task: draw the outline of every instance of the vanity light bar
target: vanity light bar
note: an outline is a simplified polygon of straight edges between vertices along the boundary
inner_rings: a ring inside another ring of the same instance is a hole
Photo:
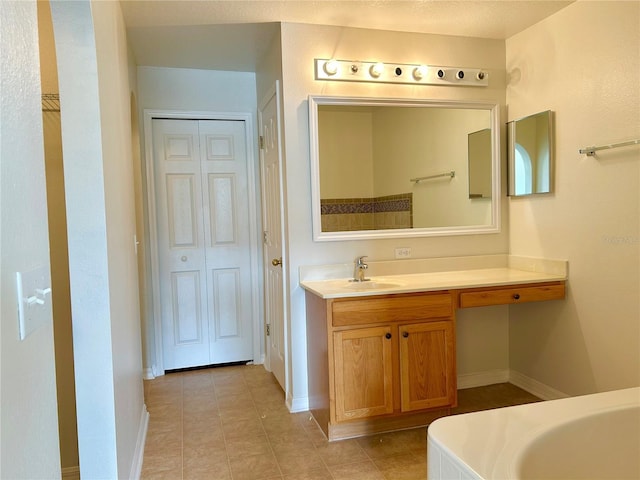
[[[480,86],[488,86],[489,74],[485,70],[471,68],[392,63],[370,62],[329,59],[315,59],[315,80],[353,81],[366,82],[435,85]]]

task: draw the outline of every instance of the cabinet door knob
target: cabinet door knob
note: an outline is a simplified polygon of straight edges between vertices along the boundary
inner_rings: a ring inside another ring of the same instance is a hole
[[[392,337],[391,333],[386,333],[385,336],[386,339],[390,339]]]
[[[513,295],[513,299],[517,300],[520,299],[520,294],[517,293]]]
[[[410,335],[409,334],[407,331],[404,331],[402,334],[403,337],[406,338]]]

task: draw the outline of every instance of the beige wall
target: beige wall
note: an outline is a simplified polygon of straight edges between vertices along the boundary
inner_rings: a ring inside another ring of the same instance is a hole
[[[308,94],[472,100],[504,104],[505,75],[503,41],[297,24],[282,24],[282,45],[286,170],[289,247],[289,287],[291,292],[289,308],[289,394],[295,409],[296,401],[306,402],[307,388],[305,306],[303,290],[299,287],[298,269],[301,265],[349,263],[358,255],[368,255],[370,260],[393,260],[395,246],[411,247],[414,258],[501,253],[508,251],[508,237],[503,213],[503,233],[487,235],[337,242],[313,242],[312,237],[308,113]],[[391,62],[482,67],[490,71],[491,79],[489,88],[477,88],[315,81],[313,58],[372,59]],[[508,368],[507,345],[507,308],[499,308],[489,317],[478,311],[460,315],[458,329],[464,332],[458,345],[464,352],[458,365],[460,374]],[[500,352],[498,360],[493,354],[489,359],[484,353],[488,345],[495,347],[492,352]]]
[[[486,200],[468,199],[468,157],[467,150],[468,134],[490,126],[490,112],[483,110],[437,109],[413,109],[409,112],[381,115],[376,115],[374,127],[375,191],[377,196],[409,192],[413,193],[413,211],[414,225],[420,227],[432,227],[491,224],[491,202]],[[443,177],[414,184],[408,181],[412,178],[450,172],[457,172],[454,178]],[[397,141],[409,137],[413,141]]]
[[[373,150],[372,152],[373,126],[371,112],[358,112],[354,111],[342,113],[323,108],[318,115],[318,144],[319,155],[322,159],[320,173],[320,199],[369,198],[375,196],[374,187]]]
[[[510,307],[510,363],[513,370],[561,392],[573,395],[640,385],[640,149],[636,146],[601,152],[595,158],[578,154],[580,148],[640,138],[640,2],[594,2],[580,1],[506,41],[506,58],[508,75],[507,96],[510,120],[548,109],[555,111],[556,128],[556,192],[548,196],[513,198],[509,200],[511,254],[567,259],[569,263],[568,296],[564,301]]]
[[[43,117],[49,232],[51,272],[52,283],[55,287],[52,291],[55,348],[56,358],[56,375],[60,445],[60,454],[62,469],[79,466],[78,456],[73,355],[71,305],[69,282],[69,267],[67,245],[67,232],[60,112],[44,112]],[[48,1],[38,1],[38,20],[42,93],[58,93],[57,71],[54,38],[50,9]]]

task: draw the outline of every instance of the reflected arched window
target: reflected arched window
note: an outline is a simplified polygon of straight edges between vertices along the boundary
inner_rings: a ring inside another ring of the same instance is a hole
[[[520,144],[516,143],[515,148],[515,195],[532,194],[533,179],[532,174],[532,164],[531,159],[528,153]]]
[[[549,148],[542,149],[541,154],[538,159],[537,176],[536,181],[537,189],[537,193],[550,192],[550,169]]]

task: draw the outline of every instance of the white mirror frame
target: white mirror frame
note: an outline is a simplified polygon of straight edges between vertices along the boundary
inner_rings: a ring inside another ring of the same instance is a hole
[[[315,95],[310,95],[308,100],[309,106],[309,121],[313,235],[314,241],[336,241],[393,238],[487,234],[500,233],[500,205],[501,201],[500,188],[500,138],[499,105],[492,103],[413,99],[344,97]],[[478,225],[416,228],[404,229],[323,232],[321,225],[320,184],[318,124],[318,107],[321,105],[384,106],[442,108],[461,108],[486,110],[490,112],[490,121],[492,133],[492,175],[491,224]]]

